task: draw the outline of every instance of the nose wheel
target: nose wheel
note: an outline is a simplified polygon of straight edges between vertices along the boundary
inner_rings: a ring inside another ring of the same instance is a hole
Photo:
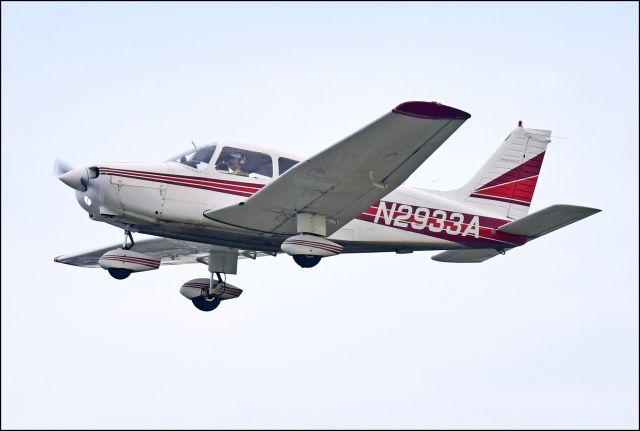
[[[193,305],[198,309],[206,312],[215,310],[220,304],[221,300],[215,297],[209,298],[205,296],[199,296],[192,299]]]
[[[218,280],[219,285],[225,286],[225,281],[223,281],[221,274],[218,272],[211,272],[209,283],[209,287],[207,290],[206,288],[202,289],[201,295],[194,298],[192,300],[193,305],[198,309],[206,312],[215,310],[220,304],[222,299],[214,296],[213,297],[214,283],[213,279],[214,273]]]

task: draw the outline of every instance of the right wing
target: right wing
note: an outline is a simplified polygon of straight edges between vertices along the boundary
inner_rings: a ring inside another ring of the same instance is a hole
[[[471,116],[467,112],[433,102],[408,102],[400,105],[370,125],[305,161],[299,163],[268,185],[246,200],[232,206],[203,212],[206,217],[223,224],[265,233],[288,235],[296,235],[296,214],[308,213],[327,217],[326,235],[329,236],[400,185],[450,136]]]
[[[216,245],[164,238],[150,238],[136,241],[131,250],[149,255],[152,258],[160,260],[162,265],[173,265],[195,263],[201,263],[208,264],[209,251],[216,250]],[[83,252],[59,256],[53,259],[57,262],[76,266],[94,268],[99,268],[98,262],[101,256],[108,251],[121,248],[122,244],[113,245]],[[268,255],[267,253],[244,250],[237,250],[239,257],[255,258]]]

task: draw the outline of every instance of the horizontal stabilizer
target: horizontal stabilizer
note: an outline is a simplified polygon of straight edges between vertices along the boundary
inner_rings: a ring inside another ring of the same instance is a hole
[[[554,205],[536,212],[515,221],[506,224],[498,228],[499,231],[510,234],[524,236],[533,239],[551,232],[580,220],[601,211],[600,209],[569,205]]]
[[[489,259],[501,253],[494,249],[466,249],[464,250],[451,250],[440,253],[431,257],[433,260],[441,262],[460,263],[479,263]]]

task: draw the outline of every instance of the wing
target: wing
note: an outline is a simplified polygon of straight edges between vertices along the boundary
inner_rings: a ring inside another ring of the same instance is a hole
[[[209,251],[217,249],[215,245],[180,240],[176,240],[165,238],[151,238],[136,241],[131,250],[146,254],[156,259],[161,260],[161,265],[173,265],[195,263],[203,263],[208,264]],[[117,244],[106,247],[73,254],[59,256],[54,259],[55,262],[63,263],[76,266],[94,268],[99,268],[98,261],[103,254],[110,250],[120,248],[122,244]],[[243,250],[238,250],[239,257],[243,257],[254,258],[268,255],[266,253]]]
[[[313,157],[298,164],[247,200],[236,205],[215,210],[204,211],[204,215],[212,220],[232,226],[269,233],[296,235],[296,214],[307,213],[323,215],[327,217],[327,236],[332,234],[401,184],[452,134],[471,116],[467,112],[433,102],[408,102],[400,105],[373,123]]]

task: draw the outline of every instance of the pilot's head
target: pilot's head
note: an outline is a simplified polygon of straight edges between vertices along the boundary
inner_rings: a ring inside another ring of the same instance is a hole
[[[243,154],[239,152],[234,152],[229,155],[228,162],[229,167],[234,170],[241,169],[244,165],[246,160]]]

